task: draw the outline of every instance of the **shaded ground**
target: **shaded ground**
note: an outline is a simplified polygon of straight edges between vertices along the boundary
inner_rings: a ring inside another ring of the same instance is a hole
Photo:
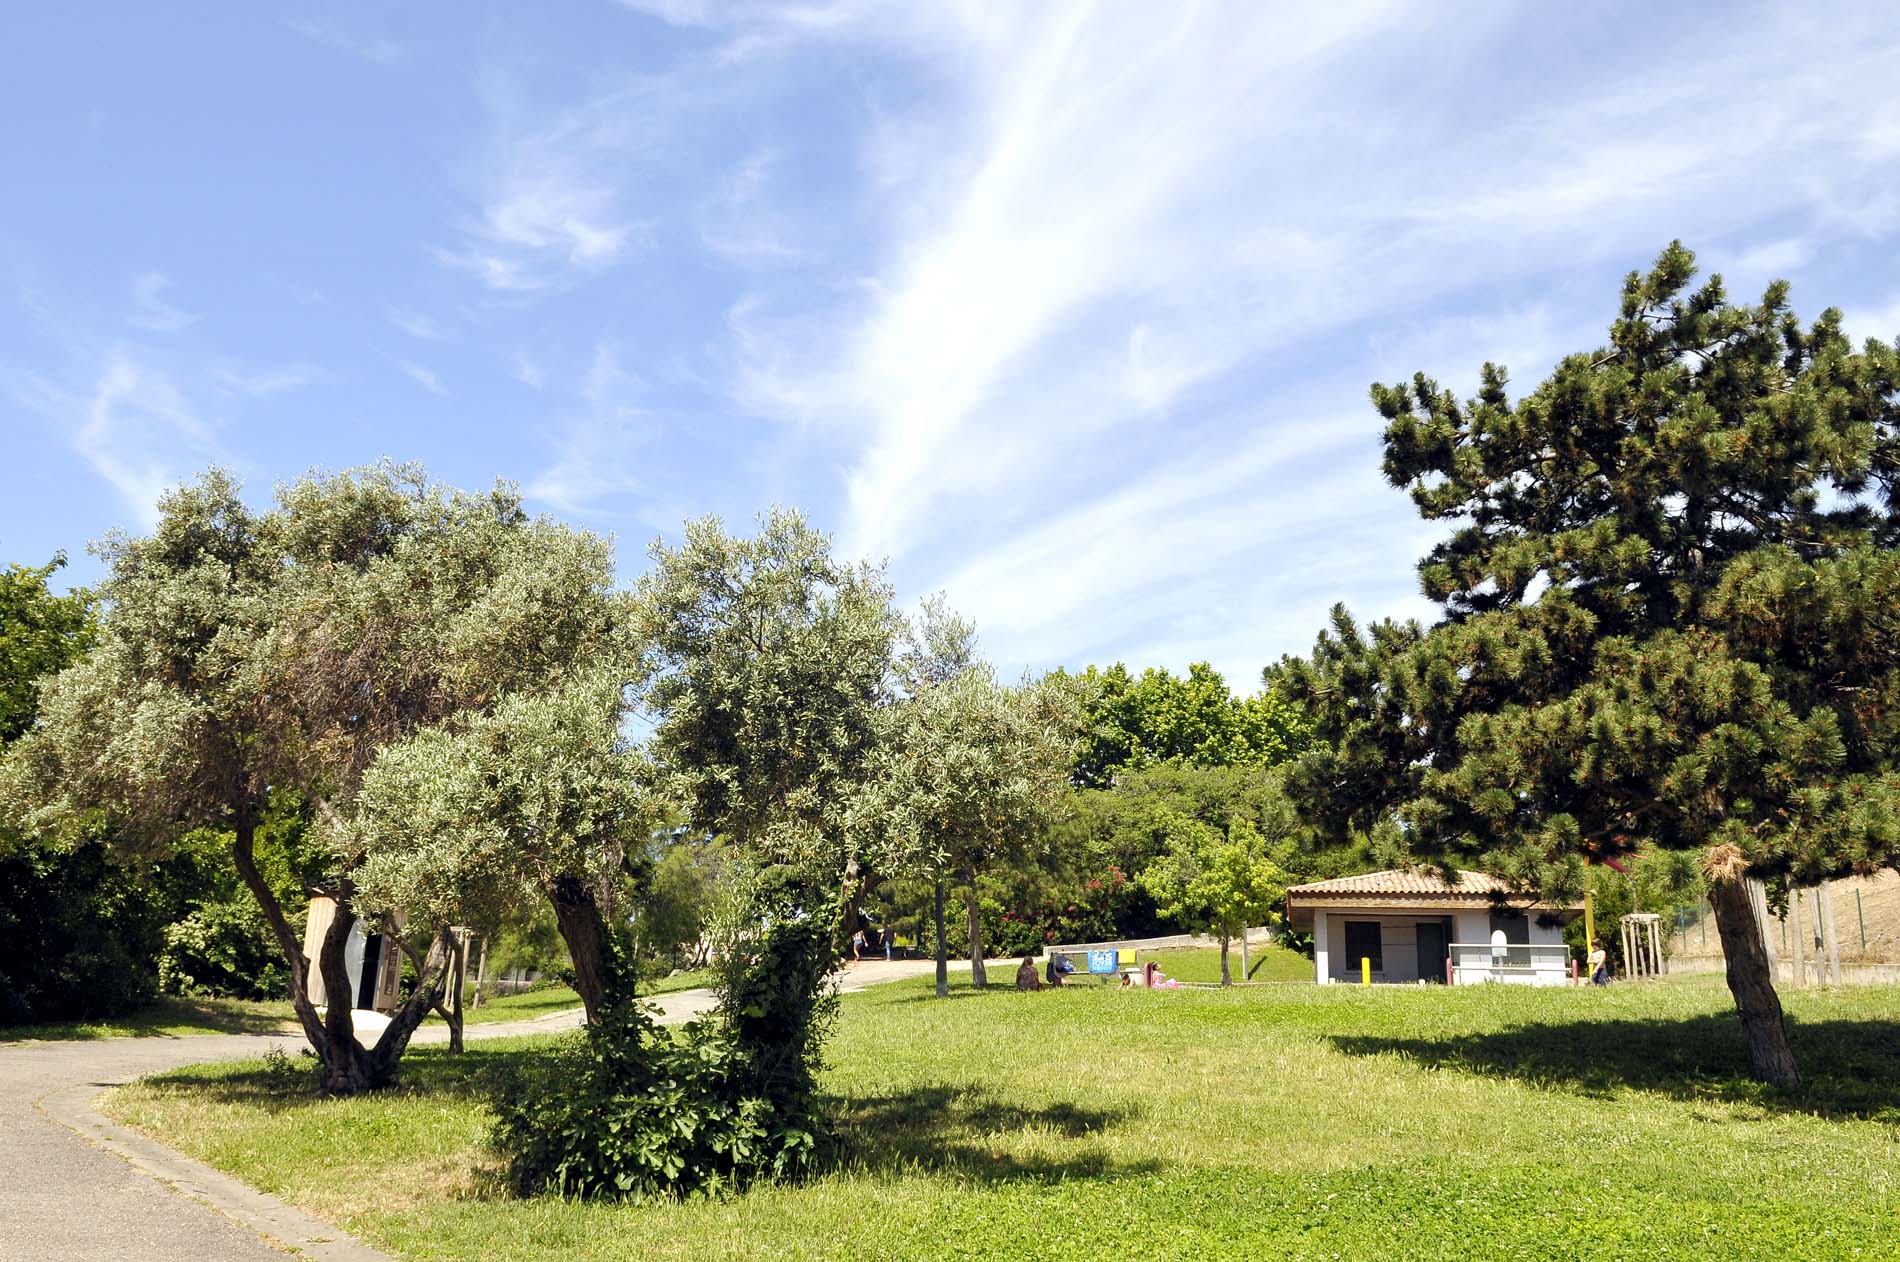
[[[1330,1042],[1354,1057],[1393,1054],[1430,1068],[1517,1079],[1531,1084],[1607,1098],[1626,1090],[1657,1093],[1681,1100],[1714,1099],[1751,1102],[1765,1107],[1900,1122],[1900,1024],[1892,1020],[1794,1020],[1788,1034],[1805,1082],[1800,1092],[1773,1092],[1750,1081],[1739,1019],[1731,1011],[1673,1020],[1597,1020],[1545,1022],[1439,1038],[1339,1035]]]

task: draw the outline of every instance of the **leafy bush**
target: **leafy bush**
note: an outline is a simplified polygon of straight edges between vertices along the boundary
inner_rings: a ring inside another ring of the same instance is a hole
[[[725,907],[719,1020],[689,1024],[675,1039],[631,998],[607,1007],[599,1020],[545,1061],[505,1077],[494,1103],[493,1149],[507,1160],[503,1180],[518,1196],[550,1192],[565,1196],[623,1198],[717,1194],[762,1179],[793,1179],[813,1172],[830,1145],[830,1132],[814,1094],[820,1046],[837,1004],[828,980],[834,957],[829,931],[801,907],[823,905],[814,892],[778,880],[748,875],[739,880]],[[617,940],[610,950],[610,968],[623,977],[631,975],[630,948]]]
[[[0,858],[0,1025],[35,1021],[108,1018],[150,1000],[156,981],[150,962],[157,950],[164,920],[137,873],[110,862],[103,846],[91,842],[69,851],[27,842]]]
[[[814,1168],[821,1135],[812,1118],[782,1109],[772,1099],[752,1091],[755,1076],[729,1027],[710,1022],[692,1022],[676,1041],[635,1003],[610,1010],[605,1019],[533,1069],[514,1074],[496,1100],[491,1146],[508,1159],[504,1179],[513,1193],[634,1199],[716,1193],[742,1187],[758,1178],[793,1178]]]
[[[164,944],[158,958],[157,972],[159,988],[168,993],[192,996],[228,996],[251,999],[276,998],[289,991],[281,956],[269,935],[261,910],[246,892],[230,899],[201,905],[164,929]]]

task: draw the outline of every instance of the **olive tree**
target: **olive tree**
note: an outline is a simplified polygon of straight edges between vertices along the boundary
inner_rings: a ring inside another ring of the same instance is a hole
[[[638,583],[643,645],[654,673],[643,699],[654,720],[654,759],[698,830],[723,836],[743,858],[749,909],[726,922],[758,927],[759,939],[730,942],[723,1000],[727,1018],[758,1067],[760,1089],[801,1106],[811,1089],[824,1012],[820,990],[840,947],[844,921],[858,878],[858,862],[845,817],[879,737],[878,713],[888,699],[898,624],[882,570],[835,560],[829,539],[795,511],[775,510],[762,517],[753,538],[731,536],[715,517],[689,522],[678,546],[654,543],[651,569]],[[745,975],[747,960],[775,976]]]
[[[885,735],[872,759],[872,770],[853,805],[853,826],[884,870],[919,872],[934,881],[938,995],[948,995],[944,902],[946,881],[959,878],[967,889],[966,913],[973,985],[985,986],[983,936],[975,889],[977,876],[999,862],[1020,857],[1067,801],[1079,716],[1076,691],[1066,680],[1047,680],[1009,688],[997,683],[988,667],[976,664],[947,679],[920,681],[906,698],[885,711]]]
[[[595,668],[544,691],[509,694],[486,711],[459,716],[385,748],[365,774],[352,824],[366,859],[358,877],[359,896],[370,906],[410,912],[434,923],[498,920],[540,898],[551,904],[590,1023],[610,1004],[633,998],[632,963],[612,940],[624,917],[629,856],[641,854],[653,825],[642,754],[621,732],[626,709],[623,674]]]
[[[322,889],[338,908],[314,961],[328,995],[348,994],[344,947],[355,922],[355,881],[365,857],[348,822],[362,774],[383,746],[562,670],[607,631],[612,558],[604,542],[527,516],[511,487],[473,494],[430,483],[417,467],[385,465],[280,486],[271,510],[253,511],[230,476],[215,469],[161,499],[158,524],[149,536],[110,535],[96,550],[105,562],[98,643],[91,654],[44,685],[36,725],[7,752],[0,793],[26,827],[76,837],[96,818],[110,822],[114,844],[142,857],[164,853],[193,827],[230,829],[234,868],[257,900],[288,967],[293,1007],[323,1066],[323,1089],[344,1094],[383,1085],[440,988],[451,945],[447,923],[433,925],[430,951],[415,991],[371,1049],[358,1044],[348,1004],[331,1003],[321,1015],[310,999],[302,942],[256,862],[255,835],[274,794],[295,791],[311,803],[331,857]]]

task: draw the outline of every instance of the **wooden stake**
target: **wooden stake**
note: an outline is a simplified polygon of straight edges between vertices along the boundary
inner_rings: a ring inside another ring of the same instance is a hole
[[[1803,892],[1799,887],[1791,887],[1789,897],[1788,920],[1793,978],[1792,983],[1797,989],[1807,986],[1807,930],[1802,913],[1804,899]]]
[[[1828,985],[1840,985],[1842,981],[1839,946],[1831,882],[1823,882],[1819,888],[1822,937],[1828,973]]]

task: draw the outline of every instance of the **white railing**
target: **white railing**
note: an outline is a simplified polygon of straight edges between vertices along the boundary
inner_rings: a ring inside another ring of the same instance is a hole
[[[1451,979],[1456,984],[1486,981],[1545,982],[1561,981],[1569,975],[1570,949],[1563,943],[1543,944],[1512,943],[1499,948],[1487,943],[1454,943],[1449,946]]]

